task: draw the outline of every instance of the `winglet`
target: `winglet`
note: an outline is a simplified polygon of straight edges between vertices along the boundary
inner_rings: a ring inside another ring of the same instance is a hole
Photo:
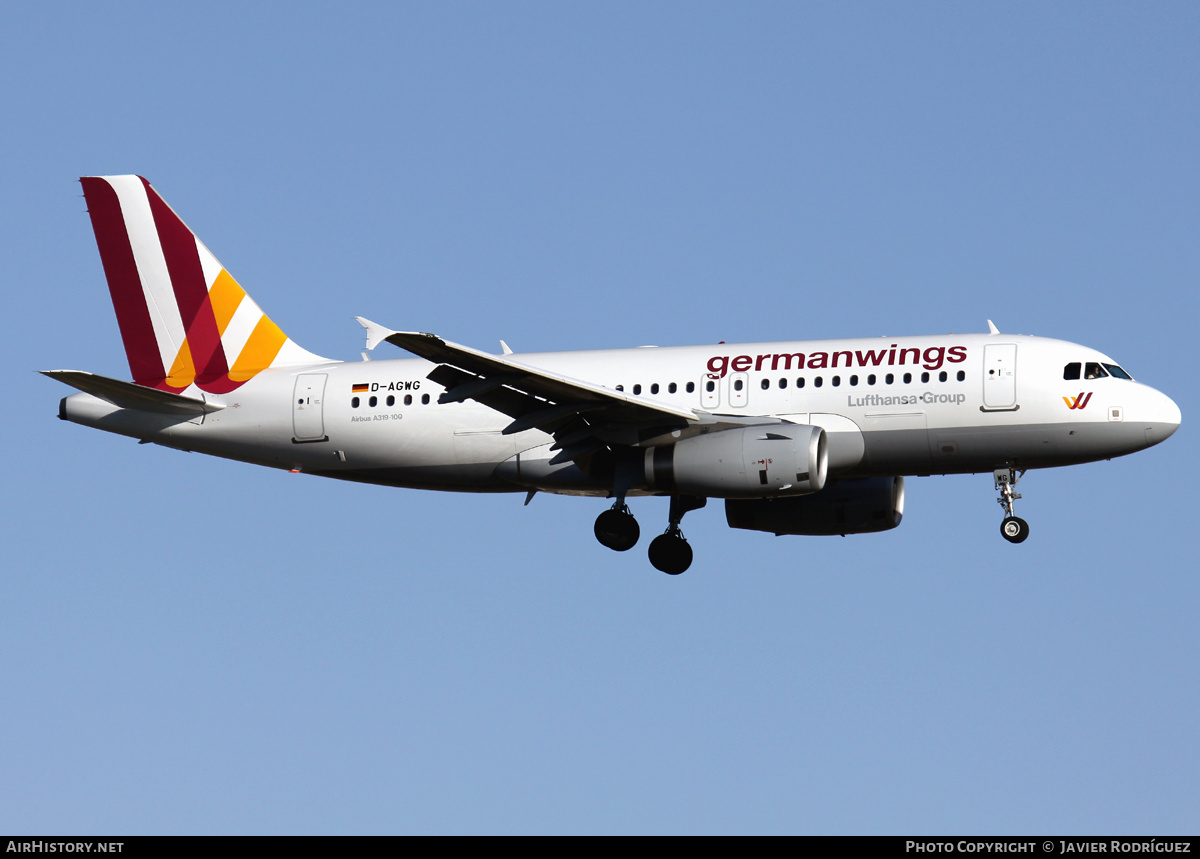
[[[502,348],[502,354],[509,355],[513,354],[513,351],[504,340],[500,340],[500,344]]]
[[[383,342],[390,336],[396,332],[383,326],[361,317],[356,317],[356,319],[366,330],[366,339],[365,348],[372,351],[379,343]]]
[[[991,319],[987,320],[990,334],[995,335],[1000,333],[999,331],[992,321]]]

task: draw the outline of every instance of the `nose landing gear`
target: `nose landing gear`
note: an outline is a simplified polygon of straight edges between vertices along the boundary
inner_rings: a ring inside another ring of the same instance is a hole
[[[1014,491],[1016,485],[1026,470],[1018,471],[1012,468],[996,469],[994,473],[995,488],[1000,491],[1001,495],[997,502],[1004,508],[1006,515],[1001,524],[1001,535],[1011,543],[1020,543],[1027,539],[1029,532],[1029,526],[1026,521],[1014,515],[1014,502],[1022,496]]]

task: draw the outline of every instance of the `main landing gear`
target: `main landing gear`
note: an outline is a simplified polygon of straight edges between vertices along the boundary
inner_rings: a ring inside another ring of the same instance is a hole
[[[704,507],[707,501],[704,497],[684,496],[671,496],[668,529],[652,541],[649,550],[649,559],[654,567],[670,575],[678,575],[687,570],[693,560],[693,552],[683,535],[679,524],[686,512]],[[640,529],[623,498],[618,498],[612,507],[599,515],[593,529],[600,544],[616,551],[626,551],[635,545],[640,535]]]
[[[685,496],[671,496],[668,529],[653,540],[649,548],[649,558],[653,566],[659,570],[670,575],[677,575],[687,570],[693,560],[693,552],[678,526],[686,512],[706,506],[707,501],[705,497]]]
[[[625,503],[623,498],[619,498],[610,509],[600,514],[594,525],[594,532],[597,539],[602,545],[615,551],[627,551],[636,544],[640,536],[640,529],[636,520]]]
[[[1000,491],[1001,497],[997,499],[1005,511],[1006,515],[1001,524],[1001,535],[1011,543],[1020,543],[1027,539],[1029,532],[1029,526],[1026,521],[1014,515],[1014,502],[1022,496],[1014,491],[1016,485],[1026,470],[1017,471],[1011,468],[995,469],[994,474],[995,488]]]

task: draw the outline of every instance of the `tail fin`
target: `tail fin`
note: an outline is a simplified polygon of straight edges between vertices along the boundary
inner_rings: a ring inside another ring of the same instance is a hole
[[[177,393],[193,385],[214,394],[232,392],[265,368],[327,362],[295,344],[270,320],[144,178],[136,176],[83,177],[81,181],[131,371],[136,384]]]

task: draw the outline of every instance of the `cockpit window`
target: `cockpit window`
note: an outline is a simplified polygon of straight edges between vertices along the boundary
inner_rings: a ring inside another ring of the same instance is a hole
[[[1105,364],[1103,365],[1112,376],[1119,379],[1132,380],[1131,376],[1119,366],[1112,364]]]
[[[1063,375],[1063,380],[1077,380],[1080,378],[1081,368],[1081,362],[1074,362],[1065,365]]]
[[[1085,379],[1092,380],[1109,376],[1100,363],[1094,362],[1087,362],[1085,369]]]

